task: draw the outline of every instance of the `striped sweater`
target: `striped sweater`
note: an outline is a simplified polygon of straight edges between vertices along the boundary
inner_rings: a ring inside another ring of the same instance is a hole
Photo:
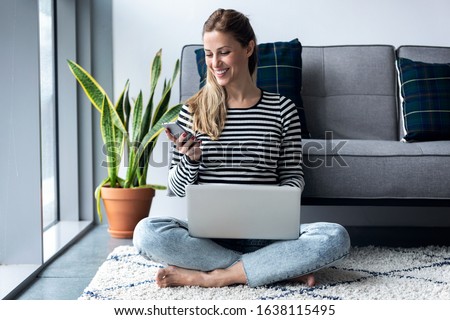
[[[185,196],[185,185],[194,184],[223,183],[238,184],[269,184],[294,186],[303,189],[304,185],[302,166],[302,151],[300,122],[295,105],[288,99],[282,96],[263,91],[261,98],[256,105],[245,109],[229,108],[224,129],[218,140],[211,140],[209,136],[196,132],[196,139],[201,140],[202,156],[200,161],[193,161],[173,148],[173,155],[169,172],[169,188],[178,196]],[[188,106],[183,106],[177,121],[185,130],[192,132],[192,119]]]

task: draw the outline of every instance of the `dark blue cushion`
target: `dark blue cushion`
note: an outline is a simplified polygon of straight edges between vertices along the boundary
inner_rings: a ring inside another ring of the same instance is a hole
[[[309,138],[310,134],[307,128],[305,114],[301,95],[302,81],[302,46],[298,39],[287,42],[263,43],[258,45],[257,86],[263,90],[282,95],[292,100],[296,105],[302,127],[302,138]],[[204,49],[199,49],[195,51],[196,55],[198,72],[200,76],[200,89],[206,81],[206,69]]]
[[[403,58],[399,58],[397,62],[399,71],[400,78],[403,114],[406,133],[404,140],[409,141],[450,140],[450,64],[439,64],[419,62]]]

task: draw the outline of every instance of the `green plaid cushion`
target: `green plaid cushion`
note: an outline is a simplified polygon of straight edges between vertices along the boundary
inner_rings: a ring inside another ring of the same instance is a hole
[[[403,100],[403,113],[405,128],[407,133],[404,138],[407,141],[446,140],[450,139],[450,64],[435,64],[419,62],[403,58],[399,58],[397,62],[398,66],[401,86],[401,93]]]
[[[310,136],[306,123],[306,119],[301,95],[302,81],[302,46],[297,38],[289,42],[284,42],[264,43],[258,45],[257,86],[263,90],[282,95],[292,100],[296,105],[302,127],[302,138],[309,138]],[[206,78],[206,69],[205,58],[203,49],[199,49],[195,51],[196,55],[198,72],[200,76],[200,88],[204,85]]]

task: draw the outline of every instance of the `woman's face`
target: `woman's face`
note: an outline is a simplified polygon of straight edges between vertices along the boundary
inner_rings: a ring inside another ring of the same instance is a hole
[[[215,77],[219,85],[226,87],[234,83],[239,83],[240,80],[245,79],[249,76],[248,59],[253,51],[253,41],[246,47],[242,47],[242,45],[233,38],[230,34],[216,31],[205,32],[203,38],[205,54],[205,60],[207,66]]]

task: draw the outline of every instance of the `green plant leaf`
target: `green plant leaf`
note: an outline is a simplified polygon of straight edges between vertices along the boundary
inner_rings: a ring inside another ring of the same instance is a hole
[[[98,83],[88,72],[79,65],[71,60],[67,60],[70,69],[73,74],[80,85],[83,89],[86,95],[91,102],[94,107],[101,113],[103,100],[103,96],[106,96],[109,103],[112,105],[111,101],[108,96],[104,89]]]
[[[177,77],[180,70],[180,61],[181,60],[177,59],[174,69],[172,77],[172,81],[170,82],[174,83],[176,78]]]
[[[162,97],[155,110],[152,121],[152,126],[159,121],[160,118],[167,110],[170,99],[171,93],[172,86],[173,88],[174,81],[170,81],[166,82],[165,80],[162,96]],[[179,60],[177,60],[175,69],[172,78],[175,79],[178,74],[179,70]]]
[[[121,119],[121,118],[116,109],[116,108],[109,104],[109,111],[111,120],[115,127],[116,127],[121,131],[124,136],[128,137],[128,132],[124,124]]]
[[[132,134],[132,138],[131,140],[132,144],[138,144],[140,139],[141,128],[142,122],[142,118],[143,100],[142,91],[140,91],[134,105],[133,116]]]
[[[139,181],[139,185],[146,185],[148,169],[150,158],[151,155],[156,144],[156,139],[145,147],[145,151],[142,155],[140,159],[138,171],[139,175],[138,174]],[[142,168],[142,173],[141,171]]]
[[[105,179],[97,186],[97,187],[94,194],[95,194],[96,203],[98,218],[99,216],[99,221],[101,224],[103,219],[102,217],[101,206],[100,202],[101,196],[101,188],[107,184],[108,182],[109,184],[109,177]]]
[[[141,146],[137,154],[137,159],[139,160],[145,151],[148,145],[154,141],[164,129],[162,123],[175,121],[178,117],[180,111],[183,105],[179,104],[169,109],[163,116],[162,115],[159,119],[141,141]]]
[[[126,174],[126,176],[124,184],[124,188],[128,188],[132,187],[136,178],[136,167],[137,169],[136,162],[137,162],[136,157],[137,149],[139,149],[135,146],[131,145],[129,149],[128,162],[128,166]]]
[[[154,91],[148,102],[142,121],[141,131],[139,139],[140,143],[150,129],[151,120],[153,108],[153,97]],[[148,170],[149,159],[151,154],[152,148],[147,148],[146,151],[139,161],[139,167],[137,171],[138,178],[139,182],[139,185],[146,184],[146,178]],[[142,173],[140,169],[140,168],[142,168]]]
[[[94,107],[102,114],[103,97],[106,97],[108,104],[113,110],[111,113],[111,118],[115,125],[122,131],[124,135],[127,135],[127,132],[120,117],[115,108],[112,107],[113,105],[105,90],[98,83],[86,70],[76,63],[70,60],[67,60],[70,69],[73,74],[80,85],[83,89],[86,95],[91,102]]]
[[[144,115],[142,121],[141,132],[139,141],[140,139],[140,142],[148,131],[150,127],[151,118],[153,110],[153,102],[154,92],[153,92],[147,104]]]
[[[153,60],[151,68],[151,83],[150,90],[151,94],[154,92],[160,77],[162,66],[162,57],[161,59],[162,53],[162,49],[160,49],[156,54]]]
[[[118,142],[115,135],[115,128],[111,119],[111,114],[110,110],[112,109],[108,103],[105,95],[104,97],[102,105],[101,120],[100,118],[101,126],[101,132],[102,136],[106,149],[106,162],[108,174],[111,186],[115,188],[117,178],[118,166],[118,149],[121,147],[116,145]]]
[[[135,163],[137,162],[136,157],[137,150],[140,148],[140,140],[142,121],[143,99],[142,91],[140,91],[134,105],[132,119],[132,127],[131,131],[132,135],[130,142],[129,140],[128,157],[128,165],[125,182],[125,187],[128,188],[133,186],[137,180],[136,175],[136,167]]]
[[[124,88],[119,97],[117,103],[116,101],[115,109],[122,123],[124,124],[125,128],[127,128],[127,120],[125,108],[125,103],[126,95],[128,92],[129,85],[129,81],[127,80]],[[127,129],[124,130],[128,131]]]
[[[129,126],[131,110],[131,106],[129,96],[129,91],[127,90],[125,95],[124,102],[124,107],[125,119],[126,119],[125,123],[127,132],[129,132]]]
[[[154,105],[153,103],[156,86],[160,76],[161,72],[161,50],[159,50],[153,61],[151,71],[151,90],[149,100],[147,104],[143,118],[143,122],[141,128],[141,132],[139,140],[141,142],[150,129],[152,120],[153,110]],[[136,171],[139,182],[139,185],[146,184],[146,179],[148,168],[149,158],[151,154],[150,147],[145,152],[144,157],[139,160],[139,166]]]
[[[129,82],[127,79],[124,89],[120,95],[118,100],[114,108],[119,118],[121,123],[126,127],[126,123],[125,106],[124,108],[126,94],[128,91]],[[124,137],[128,137],[120,130],[115,130],[115,138],[118,143],[119,141],[120,147],[117,153],[121,156],[119,157],[125,156],[124,153],[124,147],[129,145],[128,144],[128,140],[126,144],[125,141]],[[127,129],[124,130],[126,130],[128,133]]]
[[[158,122],[160,117],[166,112],[170,101],[171,89],[171,87],[167,86],[166,89],[163,94],[162,98],[159,103],[155,110],[155,114],[154,112],[152,123],[154,124]]]

